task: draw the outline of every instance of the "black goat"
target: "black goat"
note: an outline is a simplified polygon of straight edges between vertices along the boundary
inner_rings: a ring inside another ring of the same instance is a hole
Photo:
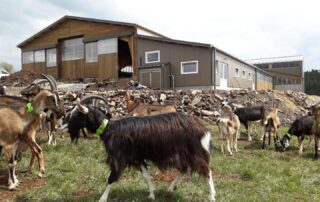
[[[209,151],[210,147],[211,135],[207,128],[204,127],[196,117],[189,116],[177,113],[170,113],[158,115],[141,117],[129,117],[119,120],[112,121],[102,112],[96,107],[77,105],[77,106],[78,110],[71,116],[68,127],[72,142],[79,137],[79,130],[85,127],[91,132],[95,132],[100,135],[101,139],[104,143],[108,156],[108,164],[111,170],[108,180],[107,188],[101,197],[99,201],[107,201],[108,196],[112,183],[117,181],[127,166],[140,167],[142,174],[146,178],[150,192],[149,198],[154,199],[154,187],[151,181],[151,177],[147,171],[147,166],[145,160],[151,161],[160,168],[173,167],[181,171],[169,187],[168,191],[173,191],[182,178],[183,174],[187,173],[197,172],[208,179],[210,190],[209,201],[215,201],[215,191],[211,173],[209,166],[210,155]]]
[[[0,85],[0,95],[6,95],[5,88],[6,90],[6,86],[5,86],[1,84]]]
[[[314,121],[314,116],[310,115],[306,115],[308,116],[304,116],[295,120],[290,127],[287,134],[284,135],[281,140],[281,143],[284,149],[286,149],[289,147],[290,143],[291,136],[294,135],[298,137],[299,149],[299,153],[302,153],[303,149],[303,142],[305,135],[310,136],[312,136],[312,128]],[[312,137],[310,137],[309,142],[309,146],[312,139]]]
[[[251,107],[237,108],[234,112],[238,117],[240,121],[245,127],[247,131],[248,137],[248,141],[251,141],[252,139],[250,133],[248,129],[248,123],[254,121],[258,121],[263,119],[265,113],[265,109],[264,106],[255,106]]]

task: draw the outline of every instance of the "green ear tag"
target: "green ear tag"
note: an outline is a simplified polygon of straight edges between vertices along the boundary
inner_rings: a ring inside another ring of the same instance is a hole
[[[100,136],[103,132],[103,130],[99,128],[96,130],[96,135]]]
[[[27,111],[29,112],[33,112],[33,108],[31,103],[28,103],[27,106]]]

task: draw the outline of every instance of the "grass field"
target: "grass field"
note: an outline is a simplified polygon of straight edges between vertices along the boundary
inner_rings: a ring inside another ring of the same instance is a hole
[[[220,154],[220,143],[217,139],[217,127],[211,127],[214,143],[214,148],[211,154],[211,165],[214,175],[214,181],[217,192],[217,201],[299,201],[320,201],[320,161],[312,161],[313,147],[304,150],[304,155],[299,155],[295,137],[288,151],[283,153],[275,152],[272,146],[265,150],[261,150],[261,141],[255,141],[251,143],[244,141],[239,142],[239,152],[234,156]],[[0,200],[13,201],[97,201],[104,191],[109,171],[105,162],[107,157],[102,144],[98,139],[81,139],[78,146],[69,145],[69,138],[58,138],[58,146],[52,147],[42,144],[46,162],[46,175],[44,179],[40,180],[33,174],[18,172],[18,177],[23,183],[20,191],[10,192],[5,189],[6,181],[1,180],[0,195]],[[172,176],[175,172],[161,174],[155,167],[151,166],[150,170],[155,179],[156,193],[156,201],[206,201],[208,194],[208,186],[206,181],[197,175],[193,175],[191,181],[186,177],[173,195],[166,192]],[[147,201],[148,191],[147,184],[139,171],[128,168],[119,182],[114,185],[109,196],[109,201]],[[30,157],[29,152],[23,155],[22,161],[17,165],[20,171],[28,165]],[[1,154],[0,163],[0,178],[4,179],[7,174],[6,165]],[[45,137],[41,137],[40,142],[45,142]],[[287,130],[283,128],[280,132],[282,134]]]

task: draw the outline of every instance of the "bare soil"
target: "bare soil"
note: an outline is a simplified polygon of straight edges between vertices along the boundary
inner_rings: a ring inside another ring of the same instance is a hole
[[[8,190],[7,185],[8,181],[7,172],[7,170],[0,170],[0,201],[5,201],[7,200],[15,197],[21,193],[25,192],[28,189],[35,189],[39,188],[45,184],[46,182],[47,181],[43,178],[38,178],[35,176],[32,178],[30,178],[26,177],[27,173],[26,175],[25,170],[18,170],[15,172],[19,175],[19,179],[21,186],[16,190],[12,191]]]

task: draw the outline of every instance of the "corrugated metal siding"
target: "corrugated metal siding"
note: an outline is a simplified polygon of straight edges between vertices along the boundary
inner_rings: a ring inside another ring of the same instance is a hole
[[[200,86],[211,86],[211,49],[191,46],[172,44],[150,40],[138,38],[138,49],[137,53],[138,61],[138,66],[142,66],[145,65],[145,52],[149,51],[153,51],[160,50],[160,63],[171,63],[172,73],[175,78],[175,87]],[[189,61],[193,61],[198,59],[198,74],[181,74],[181,62]]]

